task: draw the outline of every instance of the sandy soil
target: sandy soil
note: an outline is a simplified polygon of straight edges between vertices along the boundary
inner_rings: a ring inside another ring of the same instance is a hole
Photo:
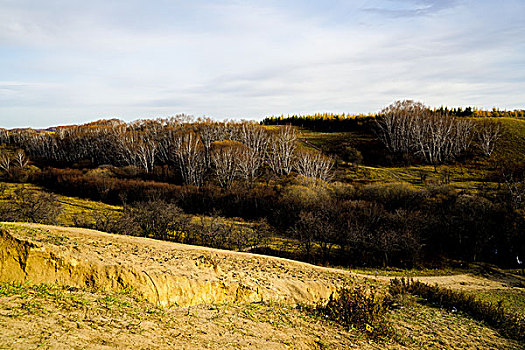
[[[129,348],[145,349],[156,348],[197,349],[343,349],[426,348],[519,349],[523,345],[500,337],[497,333],[474,321],[443,311],[429,311],[429,307],[407,306],[394,312],[395,326],[406,339],[401,343],[379,343],[372,341],[359,331],[346,329],[296,308],[297,303],[314,303],[327,298],[337,287],[347,283],[362,283],[366,279],[389,281],[390,277],[361,275],[342,270],[320,267],[285,259],[184,245],[142,238],[114,235],[78,228],[67,228],[29,224],[5,224],[10,236],[4,236],[5,247],[15,244],[20,253],[13,259],[5,248],[1,253],[0,280],[9,281],[9,268],[21,266],[22,273],[17,275],[20,280],[35,283],[44,282],[77,286],[74,290],[54,286],[48,291],[29,290],[0,296],[0,348],[100,349]],[[468,275],[419,277],[423,281],[460,289],[490,289],[507,288],[504,282]],[[143,287],[124,289],[126,277],[130,283],[143,283]]]
[[[47,282],[71,285],[79,287],[93,286],[105,290],[116,290],[128,286],[140,292],[148,300],[168,306],[173,304],[184,306],[210,302],[263,301],[285,302],[290,304],[305,303],[315,303],[328,298],[336,288],[355,278],[349,271],[329,269],[290,260],[246,253],[241,253],[154,240],[145,238],[116,235],[80,228],[68,228],[31,224],[17,224],[13,226],[6,225],[10,236],[23,243],[30,255],[15,258],[24,260],[24,269],[16,278],[36,283]],[[12,280],[13,276],[3,269],[0,273],[0,280]]]

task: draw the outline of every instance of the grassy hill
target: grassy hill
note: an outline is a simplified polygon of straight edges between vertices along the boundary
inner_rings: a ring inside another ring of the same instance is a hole
[[[345,182],[371,183],[406,182],[417,187],[433,183],[440,184],[444,183],[461,190],[476,190],[479,186],[497,187],[489,177],[503,164],[525,164],[525,119],[502,117],[488,119],[499,121],[503,127],[504,131],[493,154],[488,158],[477,156],[470,158],[460,159],[437,166],[437,170],[432,165],[418,164],[403,164],[399,162],[389,165],[388,152],[369,129],[358,129],[354,131],[340,132],[321,132],[300,128],[298,139],[303,147],[308,147],[319,150],[332,155],[337,160],[337,180]],[[356,149],[362,156],[357,164],[353,161],[345,161],[347,148]]]

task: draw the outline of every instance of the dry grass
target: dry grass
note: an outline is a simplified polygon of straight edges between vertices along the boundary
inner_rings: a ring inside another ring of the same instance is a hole
[[[74,197],[60,195],[56,195],[57,200],[62,206],[62,212],[57,219],[58,223],[63,226],[74,226],[76,217],[92,218],[99,211],[107,211],[118,212],[122,210],[122,207],[110,205],[100,202]],[[45,189],[39,186],[31,184],[25,184],[0,182],[0,185],[3,190],[0,194],[0,201],[8,201],[16,189],[23,187],[34,192],[47,192]]]
[[[494,302],[489,301],[476,297],[475,293],[459,291],[428,284],[417,281],[401,278],[403,279],[392,279],[390,285],[390,293],[395,296],[409,294],[415,295],[420,297],[430,304],[450,310],[453,312],[462,312],[497,329],[506,336],[521,341],[525,341],[525,319],[521,312],[517,313],[512,312],[505,308],[502,301]]]
[[[481,323],[449,311],[423,306],[410,296],[398,301],[397,308],[389,314],[396,337],[388,341],[373,341],[365,331],[341,326],[320,315],[313,315],[303,309],[280,304],[270,303],[203,305],[186,308],[161,308],[134,297],[132,291],[120,293],[111,293],[50,285],[17,285],[0,283],[0,348],[20,349],[33,348],[111,349],[126,348],[150,349],[161,348],[206,349],[415,349],[521,349],[522,344],[502,338],[498,334]]]

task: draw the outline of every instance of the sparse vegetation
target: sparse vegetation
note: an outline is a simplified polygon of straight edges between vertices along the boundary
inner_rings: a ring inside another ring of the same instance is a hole
[[[483,321],[501,331],[504,335],[517,340],[525,341],[525,319],[522,313],[516,313],[508,312],[502,305],[502,300],[496,303],[488,302],[478,299],[474,295],[437,286],[432,286],[421,282],[408,279],[396,279],[391,280],[390,289],[390,293],[394,295],[409,293],[423,298],[430,303],[445,308],[454,312],[463,312],[476,319]]]

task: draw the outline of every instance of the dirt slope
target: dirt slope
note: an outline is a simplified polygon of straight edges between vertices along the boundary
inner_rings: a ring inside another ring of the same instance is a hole
[[[349,272],[325,269],[307,264],[283,259],[190,246],[136,237],[114,235],[86,229],[57,227],[32,224],[7,224],[0,234],[0,281],[28,281],[34,283],[46,282],[79,287],[88,287],[106,291],[133,289],[136,294],[152,302],[166,306],[172,305],[185,306],[207,303],[273,301],[291,304],[302,303],[314,303],[328,298],[336,288],[352,277]]]
[[[298,303],[312,303],[329,297],[336,287],[345,283],[362,283],[361,277],[347,271],[318,267],[290,260],[183,245],[135,237],[112,235],[90,230],[27,224],[2,224],[0,228],[0,281],[28,281],[25,285],[0,284],[0,348],[17,349],[37,348],[56,349],[287,349],[437,349],[520,349],[522,344],[503,338],[493,330],[466,317],[441,310],[410,303],[392,312],[393,324],[401,341],[385,343],[371,341],[360,331],[345,328],[294,307]],[[465,284],[479,285],[479,278],[467,276]],[[433,282],[450,280],[450,276],[434,277]],[[489,282],[484,288],[497,288]]]

